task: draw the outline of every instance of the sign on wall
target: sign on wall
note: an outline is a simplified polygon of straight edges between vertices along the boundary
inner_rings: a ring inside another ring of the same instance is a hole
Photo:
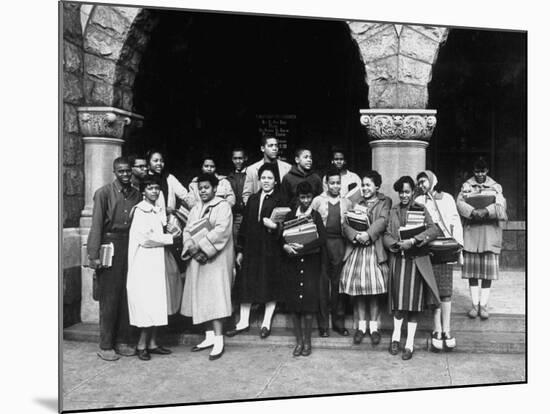
[[[258,130],[261,136],[263,137],[268,135],[276,137],[279,141],[279,157],[283,160],[288,161],[289,156],[292,159],[289,147],[289,143],[295,142],[293,139],[296,133],[296,114],[261,114],[257,115],[258,125]]]

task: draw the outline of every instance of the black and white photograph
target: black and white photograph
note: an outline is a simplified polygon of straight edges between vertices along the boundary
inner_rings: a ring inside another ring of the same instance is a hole
[[[63,228],[61,406],[63,411],[222,402],[495,384],[524,384],[526,380],[527,31],[407,23],[333,19],[71,2],[60,2],[61,43]]]
[[[41,261],[42,249],[55,248],[54,238],[34,244],[20,219],[42,216],[41,208],[56,201],[40,197],[50,180],[36,172],[14,186],[39,187],[30,213],[17,213],[26,244],[9,240],[27,252],[10,273],[32,286],[30,278],[47,278],[57,290],[57,325],[42,326],[41,305],[27,298],[35,316],[24,324],[33,334],[31,353],[45,360],[56,356],[43,331],[52,329],[57,338],[57,397],[35,397],[35,402],[50,412],[128,411],[151,412],[246,410],[270,412],[336,410],[471,412],[495,410],[513,400],[507,408],[521,407],[538,375],[531,366],[546,358],[545,309],[531,310],[534,300],[528,291],[544,276],[544,270],[528,264],[528,234],[540,233],[544,217],[535,217],[528,196],[545,188],[528,183],[537,173],[530,158],[537,138],[532,131],[532,70],[531,25],[439,16],[408,14],[404,10],[369,16],[367,3],[340,11],[284,2],[279,6],[183,1],[156,2],[135,0],[126,2],[49,1],[57,14],[57,51],[57,93],[57,146],[53,130],[26,142],[45,164],[57,165],[57,194],[52,181],[50,196],[57,197],[57,272]],[[57,149],[57,162],[32,144],[36,138]],[[544,239],[529,243],[530,256],[544,260]],[[23,365],[36,366],[23,354],[14,378],[32,373]],[[27,277],[21,266],[34,261],[41,271]],[[9,344],[4,358],[16,360],[17,344]],[[54,215],[49,225],[30,229],[42,234],[54,228]],[[528,349],[535,342],[542,348],[527,359]],[[527,312],[538,317],[530,323],[528,348]],[[18,307],[23,307],[25,290],[19,290]],[[41,71],[38,57],[32,70]],[[547,292],[538,284],[539,297]]]

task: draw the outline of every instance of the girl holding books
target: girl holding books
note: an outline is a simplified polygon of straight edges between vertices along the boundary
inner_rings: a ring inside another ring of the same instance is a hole
[[[343,232],[348,241],[340,281],[340,292],[352,296],[354,300],[354,313],[358,318],[358,326],[353,339],[354,344],[360,344],[367,331],[366,325],[367,301],[369,305],[369,330],[372,343],[376,345],[382,340],[378,328],[378,320],[380,312],[380,302],[382,295],[387,294],[387,283],[389,271],[386,252],[383,245],[382,237],[385,232],[392,200],[378,191],[383,180],[377,171],[370,171],[362,175],[362,198],[353,207],[354,217],[364,217],[364,224],[354,224],[355,220],[350,220],[351,215],[342,224]]]
[[[197,177],[198,190],[200,201],[190,210],[188,223],[183,232],[183,249],[182,256],[184,260],[188,260],[181,314],[192,317],[194,325],[208,322],[209,327],[206,331],[204,340],[192,349],[193,352],[213,347],[208,359],[213,360],[220,358],[224,351],[222,324],[222,319],[231,315],[231,287],[233,275],[234,253],[232,232],[233,220],[231,207],[228,202],[216,195],[218,180],[213,174],[202,174]],[[193,233],[192,230],[201,219],[204,224],[202,233]]]
[[[506,201],[503,195],[502,188],[495,180],[488,176],[488,165],[484,159],[480,158],[474,165],[474,175],[464,183],[457,199],[458,212],[464,218],[464,263],[461,277],[469,280],[472,308],[468,313],[469,318],[475,318],[479,315],[481,319],[489,319],[488,302],[492,280],[498,280],[499,258],[502,246],[502,229],[499,225],[501,221],[507,220],[506,207]],[[481,292],[479,288],[479,280],[481,280]]]
[[[132,211],[133,217],[129,233],[127,290],[129,315],[130,324],[140,328],[140,335],[137,347],[137,355],[140,360],[150,360],[150,354],[171,354],[170,350],[157,345],[157,327],[167,325],[168,308],[167,302],[164,252],[164,246],[173,245],[173,235],[164,233],[163,228],[166,224],[166,217],[160,207],[156,205],[160,192],[160,183],[157,176],[147,175],[140,181],[140,189],[143,195],[143,201],[137,204]]]
[[[276,306],[276,301],[280,299],[282,249],[280,244],[278,226],[270,218],[273,211],[276,207],[285,207],[284,202],[277,188],[276,176],[273,164],[265,163],[258,170],[261,188],[258,192],[250,196],[246,204],[237,241],[237,252],[236,264],[240,270],[237,275],[235,289],[236,297],[240,302],[240,318],[235,328],[227,332],[227,336],[233,336],[249,330],[249,320],[251,307],[253,303],[265,304],[265,311],[260,333],[262,339],[267,338],[271,332],[271,322]]]
[[[438,181],[434,173],[428,169],[417,174],[417,187],[420,194],[414,201],[425,207],[438,228],[440,237],[454,238],[460,245],[464,245],[462,224],[453,197],[447,193],[434,190]],[[431,264],[440,294],[441,306],[434,310],[434,326],[432,334],[432,349],[437,351],[444,350],[453,350],[456,346],[456,340],[451,334],[451,299],[453,287],[453,265],[449,263]]]
[[[401,328],[404,317],[408,318],[406,343],[402,355],[403,360],[411,360],[414,350],[414,338],[417,325],[417,317],[418,313],[429,307],[436,307],[440,305],[439,292],[431,264],[427,244],[438,236],[438,230],[424,206],[415,203],[413,199],[415,184],[411,176],[404,176],[395,182],[393,189],[399,194],[400,203],[391,210],[388,225],[383,239],[384,245],[391,252],[390,259],[390,268],[389,291],[390,308],[394,314],[394,326],[389,351],[393,355],[397,355],[400,348]]]
[[[216,196],[225,199],[233,207],[236,202],[236,198],[230,183],[225,176],[216,174],[216,164],[212,156],[206,156],[202,158],[201,167],[201,173],[206,173],[213,174],[217,177],[219,182],[217,188]],[[189,184],[189,192],[191,196],[191,207],[197,203],[200,199],[198,187],[198,180],[195,176]]]
[[[324,261],[326,257],[326,233],[322,218],[319,213],[311,208],[314,190],[310,182],[304,181],[296,186],[297,204],[286,217],[285,222],[299,218],[310,217],[316,228],[317,238],[311,237],[310,241],[303,243],[297,243],[284,239],[283,248],[286,254],[283,277],[283,295],[286,309],[291,312],[296,343],[293,356],[309,356],[312,350],[311,343],[311,337],[313,317],[319,310],[320,280],[326,279]]]

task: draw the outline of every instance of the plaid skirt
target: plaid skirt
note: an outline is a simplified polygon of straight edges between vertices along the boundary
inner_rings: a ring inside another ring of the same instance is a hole
[[[373,295],[382,294],[387,292],[387,284],[389,269],[386,263],[379,264],[373,245],[354,248],[344,265],[341,274],[340,281],[339,292],[347,294],[351,296],[366,295]]]
[[[491,252],[475,253],[464,251],[464,263],[462,271],[462,279],[468,279],[472,278],[488,280],[498,280],[499,268],[499,255]]]
[[[391,297],[392,311],[415,311],[419,312],[424,310],[425,306],[424,301],[425,292],[428,288],[425,284],[423,277],[412,259],[400,255],[394,257],[391,263],[392,267],[391,278]]]
[[[440,298],[445,297],[451,297],[453,289],[453,265],[444,263],[442,264],[432,264],[432,267],[437,285],[439,290]]]

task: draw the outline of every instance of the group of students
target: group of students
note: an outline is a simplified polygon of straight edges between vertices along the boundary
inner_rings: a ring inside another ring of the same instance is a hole
[[[498,278],[498,264],[502,235],[499,222],[505,219],[506,204],[500,185],[487,176],[488,166],[482,158],[474,166],[474,176],[464,184],[456,201],[449,194],[436,191],[437,177],[430,171],[420,171],[415,180],[408,176],[400,177],[393,186],[399,197],[399,204],[392,207],[391,199],[379,191],[383,178],[375,170],[356,175],[347,169],[343,150],[333,150],[331,167],[322,178],[312,171],[312,152],[306,148],[297,149],[293,166],[279,159],[277,138],[264,137],[261,147],[263,159],[246,167],[246,153],[239,149],[233,151],[232,158],[235,170],[227,176],[218,175],[213,157],[203,158],[200,174],[192,180],[187,190],[174,176],[165,171],[163,154],[153,149],[143,158],[118,158],[114,163],[115,181],[99,189],[94,196],[94,212],[88,243],[90,263],[97,273],[100,308],[100,358],[114,361],[121,355],[136,355],[143,360],[150,360],[150,354],[169,354],[170,350],[157,344],[156,327],[166,325],[168,315],[179,313],[206,327],[204,340],[192,348],[193,352],[211,349],[209,360],[219,359],[224,352],[224,320],[232,315],[234,303],[239,305],[239,318],[235,326],[225,332],[230,337],[249,330],[250,313],[253,303],[265,306],[260,332],[261,339],[269,336],[276,306],[291,314],[296,341],[293,356],[310,356],[313,319],[317,317],[319,336],[329,336],[329,318],[333,330],[344,337],[350,335],[345,324],[345,300],[350,297],[353,303],[354,327],[353,344],[360,344],[368,332],[374,346],[382,341],[378,323],[384,303],[388,302],[394,325],[389,352],[406,360],[413,356],[417,315],[426,309],[434,311],[433,350],[452,350],[457,344],[451,332],[452,263],[432,264],[427,244],[439,237],[453,237],[463,248],[462,276],[469,279],[472,302],[469,317],[489,318],[487,307],[491,282]],[[316,225],[317,237],[306,244],[288,243],[283,236],[283,222],[306,216]],[[407,212],[412,209],[423,210],[425,231],[403,241],[398,230],[407,223]],[[497,195],[495,204],[476,210],[464,201],[464,194],[491,188]],[[107,242],[114,243],[115,254],[111,268],[102,268],[98,259],[100,245]],[[347,222],[346,215],[351,210],[367,215],[369,224],[367,231],[358,231]],[[179,229],[171,218],[181,204],[190,208],[185,227]],[[192,234],[194,224],[207,219],[208,233],[199,239]],[[282,222],[270,219],[276,207],[291,207]],[[128,324],[141,329],[136,348],[131,346]],[[400,344],[402,322],[407,318],[407,335],[404,347]],[[355,186],[360,188],[360,197],[353,202],[346,195]],[[480,292],[477,279],[482,279]]]

